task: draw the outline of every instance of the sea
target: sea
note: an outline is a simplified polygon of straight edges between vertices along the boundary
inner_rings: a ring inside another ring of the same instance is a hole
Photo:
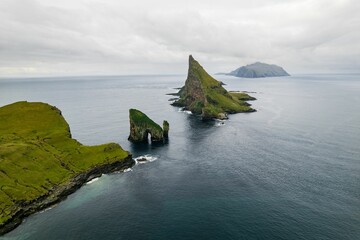
[[[249,79],[218,75],[214,77],[224,82],[226,90],[245,91],[258,99],[250,103],[258,112],[233,114],[227,121],[201,121],[200,117],[170,105],[172,96],[166,94],[177,92],[175,88],[182,87],[186,79],[185,75],[94,76],[38,78],[0,78],[0,106],[19,101],[45,102],[58,107],[70,126],[73,137],[86,146],[114,142],[131,152],[134,158],[145,157],[148,161],[139,163],[125,172],[106,174],[88,183],[57,205],[26,218],[20,226],[0,238],[2,240],[58,240],[68,239],[81,240],[144,239],[148,240],[209,239],[225,240],[236,239],[276,240],[287,239],[360,240],[360,74],[299,74],[288,77]],[[140,109],[160,125],[164,119],[170,123],[169,141],[164,144],[133,144],[128,141],[130,108]]]

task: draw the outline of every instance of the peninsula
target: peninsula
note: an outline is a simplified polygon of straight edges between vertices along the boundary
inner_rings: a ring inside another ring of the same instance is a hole
[[[149,133],[151,137],[151,142],[158,142],[166,140],[168,137],[169,128],[169,124],[165,119],[163,122],[163,128],[162,128],[145,114],[140,111],[136,109],[129,109],[130,130],[130,134],[127,140],[134,142],[148,142]]]
[[[273,64],[269,64],[258,62],[255,63],[240,67],[237,69],[225,75],[237,76],[235,77],[252,78],[273,77],[284,76],[291,76],[281,67]]]
[[[228,119],[227,114],[230,114],[244,112],[252,112],[256,111],[245,101],[254,100],[256,99],[243,92],[229,92],[222,86],[222,82],[218,81],[209,75],[201,65],[190,55],[189,58],[189,64],[188,75],[185,84],[177,94],[180,98],[171,104],[175,106],[183,107],[187,110],[190,110],[192,113],[201,115],[203,120],[216,119]]]
[[[122,170],[135,164],[130,153],[123,150],[117,143],[112,143],[95,146],[84,146],[76,140],[72,139],[69,126],[63,117],[60,110],[53,106],[38,102],[18,102],[0,108],[0,235],[11,230],[21,223],[23,219],[31,214],[48,207],[62,200],[79,188],[86,182],[105,173]]]

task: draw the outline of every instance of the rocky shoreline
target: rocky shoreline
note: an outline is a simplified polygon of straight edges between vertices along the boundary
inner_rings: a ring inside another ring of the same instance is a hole
[[[55,186],[46,194],[30,202],[22,203],[21,208],[18,212],[5,222],[0,225],[0,236],[5,234],[9,232],[14,229],[22,223],[23,219],[35,213],[45,209],[54,205],[66,199],[68,195],[72,194],[78,189],[85,183],[94,178],[99,177],[103,174],[119,171],[132,167],[135,163],[130,154],[125,158],[112,163],[102,164],[104,165],[97,166],[86,172],[75,175],[72,179],[65,183],[61,185]]]

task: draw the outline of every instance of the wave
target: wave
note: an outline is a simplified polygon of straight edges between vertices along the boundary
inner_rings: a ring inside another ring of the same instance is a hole
[[[134,159],[136,163],[137,164],[141,164],[149,162],[152,162],[158,159],[158,157],[154,156],[152,156],[147,154],[142,156],[141,156],[134,158]]]
[[[190,115],[193,114],[191,111],[187,110],[186,111],[184,107],[181,108],[179,108],[178,112],[183,112]]]
[[[225,126],[225,121],[227,120],[223,120],[215,119],[215,126],[219,127],[224,126]]]
[[[52,206],[38,212],[39,214],[42,213],[43,213],[49,210],[53,209],[53,207],[57,206],[55,205]]]
[[[214,126],[220,127],[225,125],[225,123],[223,122],[218,122],[214,124],[216,125]]]
[[[99,177],[95,178],[94,178],[87,182],[86,184],[90,184],[100,179],[99,178]]]
[[[129,172],[133,171],[132,168],[128,168],[122,171],[125,173],[125,172]]]

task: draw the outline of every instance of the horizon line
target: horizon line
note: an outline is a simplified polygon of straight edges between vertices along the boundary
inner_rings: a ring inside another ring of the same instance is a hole
[[[0,76],[1,81],[2,80],[7,79],[29,79],[48,78],[70,78],[91,77],[131,77],[152,76],[180,76],[188,74],[186,73],[162,74],[159,74],[153,73],[151,74],[95,74],[91,75],[91,74],[69,75],[45,75],[23,76]],[[289,77],[296,75],[360,75],[360,72],[318,72],[310,73],[300,72],[296,72],[298,73],[293,73],[288,76]],[[221,75],[217,72],[218,73],[212,73],[209,75],[214,75],[218,76]]]

